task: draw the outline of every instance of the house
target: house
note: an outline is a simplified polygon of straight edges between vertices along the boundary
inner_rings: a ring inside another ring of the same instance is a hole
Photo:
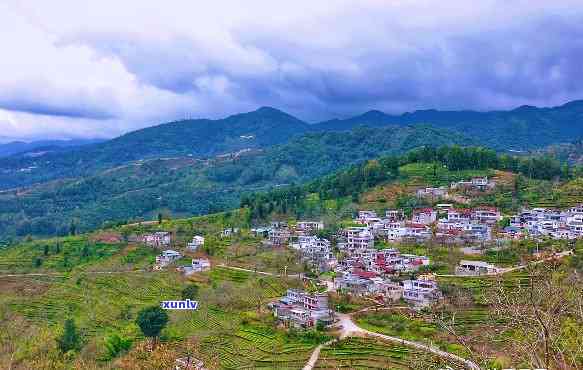
[[[347,241],[347,247],[350,249],[361,249],[374,248],[374,237],[372,233],[365,227],[350,227],[345,230]]]
[[[453,208],[453,204],[449,203],[440,203],[436,205],[437,210],[440,211],[446,211]]]
[[[368,295],[372,291],[372,287],[373,283],[369,278],[361,276],[362,275],[350,273],[345,273],[335,279],[334,284],[335,289],[348,293],[352,295],[359,296]],[[375,273],[371,276],[377,276]]]
[[[326,239],[313,236],[298,236],[298,242],[292,244],[292,248],[299,250],[303,260],[308,262],[308,264],[316,268],[321,272],[329,271],[335,267],[337,263],[337,261],[331,248],[330,242]]]
[[[192,259],[191,265],[194,272],[200,272],[207,271],[211,269],[211,264],[209,260],[205,258],[198,258],[196,259]]]
[[[298,290],[292,289],[288,289],[285,296],[281,298],[278,302],[272,303],[270,305],[276,318],[285,325],[302,328],[314,327],[319,322],[330,325],[333,321],[333,314],[328,305],[328,295],[319,293],[311,294]]]
[[[415,224],[429,225],[435,222],[437,218],[437,212],[431,208],[423,208],[421,209],[415,209],[413,212],[412,218],[412,222]]]
[[[376,212],[375,211],[367,210],[363,210],[358,212],[358,219],[363,220],[365,220],[371,218],[376,218],[378,217]]]
[[[184,275],[188,276],[196,272],[201,272],[208,271],[211,269],[211,265],[209,260],[205,258],[199,258],[197,259],[192,259],[191,264],[190,266],[182,266],[177,268],[178,271],[182,271]]]
[[[450,222],[460,222],[469,223],[471,219],[472,211],[471,209],[465,209],[455,208],[453,209],[449,209],[447,215],[447,220]]]
[[[388,280],[380,278],[374,278],[370,280],[373,281],[372,289],[375,296],[383,298],[384,301],[388,303],[393,303],[397,301],[402,298],[404,290],[402,286],[397,283],[392,282]]]
[[[450,187],[453,189],[474,189],[485,190],[488,188],[493,188],[495,185],[495,183],[491,181],[486,177],[474,177],[469,180],[471,181],[462,181],[451,183]]]
[[[201,236],[197,235],[198,236],[194,236],[191,242],[187,244],[187,249],[191,250],[192,251],[196,251],[198,248],[203,246],[205,242],[205,238]]]
[[[166,247],[171,244],[171,232],[166,232],[161,231],[150,234],[145,235],[141,238],[145,244],[151,247],[157,248]]]
[[[272,229],[269,227],[258,227],[256,228],[252,228],[251,231],[252,235],[256,237],[268,238],[270,230]]]
[[[489,182],[488,181],[488,177],[473,177],[471,180],[472,185],[476,187],[484,187],[488,186]]]
[[[287,227],[285,227],[280,228],[271,228],[268,234],[268,239],[271,244],[275,246],[280,246],[284,245],[288,243],[291,237],[291,233],[289,229]]]
[[[403,219],[404,218],[404,214],[403,210],[399,209],[387,209],[385,213],[385,217],[390,221],[398,221]]]
[[[324,229],[324,225],[322,222],[302,221],[298,221],[296,225],[296,230],[307,233],[314,233],[320,230]]]
[[[429,305],[440,299],[442,295],[438,287],[437,282],[428,278],[420,278],[416,280],[406,280],[402,282],[403,286],[403,299],[407,302],[421,307]]]
[[[427,188],[418,189],[415,195],[419,198],[440,198],[445,197],[448,195],[447,190],[445,187],[441,187],[435,188],[431,187],[427,187]]]
[[[491,275],[499,273],[502,269],[486,262],[480,261],[475,261],[461,260],[455,271],[457,275]]]
[[[166,266],[174,262],[182,257],[182,256],[179,252],[172,250],[164,250],[160,255],[156,256],[156,265],[160,267]]]
[[[494,224],[502,219],[499,211],[494,207],[483,206],[472,209],[471,218],[476,221],[482,223],[490,224]]]
[[[220,235],[222,239],[223,238],[227,238],[230,237],[235,234],[238,234],[240,230],[238,229],[240,228],[227,228],[222,231]]]

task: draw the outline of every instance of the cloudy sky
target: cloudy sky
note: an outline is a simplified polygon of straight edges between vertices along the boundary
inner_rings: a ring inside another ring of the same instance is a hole
[[[526,104],[548,107],[583,97],[583,2],[579,0],[444,0],[272,1],[146,1],[2,0],[0,4],[0,140],[52,138],[110,137],[138,128],[184,117],[219,117],[268,105],[276,107],[309,121],[348,116],[373,109],[396,113],[418,109],[504,109]]]

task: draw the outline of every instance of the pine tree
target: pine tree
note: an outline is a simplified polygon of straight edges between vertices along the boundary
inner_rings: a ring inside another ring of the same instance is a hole
[[[64,353],[77,349],[79,344],[79,336],[73,319],[70,318],[65,321],[64,326],[64,330],[62,335],[56,339],[59,350]]]

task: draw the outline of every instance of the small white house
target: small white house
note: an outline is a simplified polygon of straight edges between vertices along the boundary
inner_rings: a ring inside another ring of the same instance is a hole
[[[196,259],[192,259],[192,268],[194,272],[198,272],[207,271],[211,269],[211,264],[209,260],[205,258],[200,258]]]
[[[500,268],[483,261],[475,261],[461,260],[456,268],[456,275],[490,275],[499,273],[501,270]]]
[[[181,253],[178,252],[173,250],[164,250],[160,255],[156,256],[156,265],[160,266],[161,267],[166,266],[181,258],[182,257]]]
[[[194,236],[191,242],[187,244],[187,249],[194,251],[203,246],[205,241],[205,238],[201,236],[197,235],[198,236]]]

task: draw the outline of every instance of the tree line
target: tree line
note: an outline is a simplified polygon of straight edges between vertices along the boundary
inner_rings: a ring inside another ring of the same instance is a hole
[[[317,194],[319,200],[336,199],[342,197],[350,196],[356,202],[360,193],[381,183],[399,178],[399,168],[407,164],[418,163],[432,163],[446,167],[450,171],[495,169],[518,173],[531,179],[550,180],[559,179],[564,180],[583,175],[582,167],[570,167],[547,155],[537,156],[523,156],[500,154],[491,149],[480,147],[463,147],[456,145],[438,147],[426,146],[410,151],[402,156],[388,156],[378,159],[365,161],[330,175],[320,178],[301,186],[295,185],[279,188],[269,191],[244,194],[241,199],[241,207],[250,209],[250,218],[255,219],[262,219],[274,212],[288,214],[301,215],[308,196]]]

